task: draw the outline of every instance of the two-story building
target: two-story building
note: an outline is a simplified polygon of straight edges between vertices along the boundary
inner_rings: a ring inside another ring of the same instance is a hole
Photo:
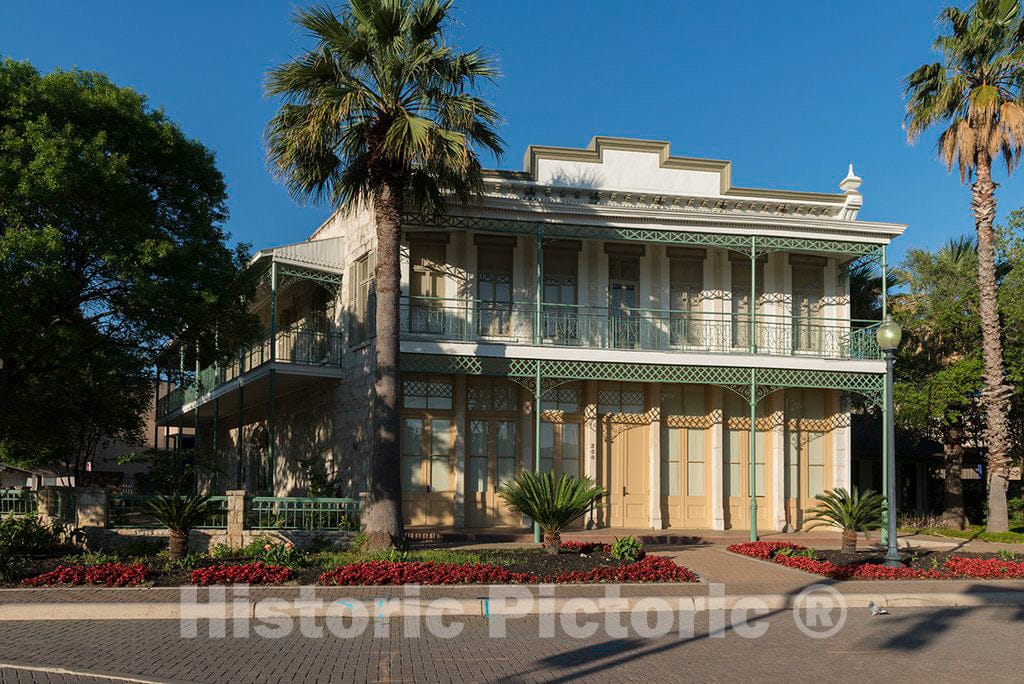
[[[873,334],[878,321],[850,320],[848,269],[856,260],[879,260],[884,274],[886,246],[905,226],[858,220],[861,180],[850,171],[833,194],[733,187],[730,162],[670,156],[667,142],[596,137],[586,149],[530,146],[522,172],[488,171],[484,195],[470,206],[451,205],[446,216],[404,215],[401,324],[403,506],[407,525],[446,528],[519,528],[525,520],[507,512],[495,489],[522,468],[590,476],[608,491],[603,504],[587,516],[588,527],[748,529],[798,528],[816,493],[849,483],[851,475],[850,395],[856,393],[877,404],[883,395],[884,365]],[[266,273],[254,306],[265,324],[266,336],[231,362],[208,367],[187,356],[172,374],[179,386],[158,399],[160,420],[167,425],[195,425],[200,445],[221,453],[223,472],[211,486],[284,496],[333,490],[353,497],[363,488],[368,456],[369,407],[372,400],[374,231],[372,215],[365,207],[332,216],[304,242],[260,251],[251,266]]]

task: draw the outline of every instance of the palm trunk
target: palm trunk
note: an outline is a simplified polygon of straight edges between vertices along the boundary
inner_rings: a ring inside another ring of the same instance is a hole
[[[176,563],[185,557],[188,551],[188,532],[172,531],[170,532],[169,550],[169,559],[172,563]]]
[[[962,469],[964,447],[963,442],[964,434],[960,425],[949,426],[944,430],[943,441],[944,495],[942,521],[943,526],[959,530],[965,529],[965,516],[963,496]]]
[[[1008,452],[1008,430],[1007,411],[1010,388],[1005,384],[1001,340],[1001,334],[996,295],[996,278],[993,223],[996,209],[995,186],[991,178],[991,161],[987,154],[979,153],[976,171],[976,178],[972,188],[972,208],[975,218],[978,241],[978,283],[980,294],[979,310],[982,328],[982,346],[985,387],[981,397],[986,419],[985,439],[987,450],[988,506],[987,531],[999,532],[1008,530],[1006,495],[1008,480],[1007,458]]]
[[[399,177],[393,174],[382,173],[373,193],[373,207],[376,225],[377,247],[375,279],[376,308],[375,319],[375,380],[373,405],[371,459],[368,482],[369,497],[363,516],[367,538],[366,548],[371,552],[404,546],[404,531],[402,522],[399,435],[399,406],[400,392],[399,359],[400,242],[401,218],[404,187]]]
[[[544,532],[543,541],[543,547],[548,554],[557,555],[560,551],[560,532]]]
[[[857,542],[857,533],[855,530],[843,529],[841,537],[841,552],[844,554],[852,554],[856,552]]]

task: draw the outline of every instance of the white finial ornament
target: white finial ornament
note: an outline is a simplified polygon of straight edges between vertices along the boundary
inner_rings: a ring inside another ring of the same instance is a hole
[[[839,187],[847,194],[852,194],[856,193],[862,183],[862,179],[855,174],[853,168],[853,164],[851,163],[846,177],[840,182]]]

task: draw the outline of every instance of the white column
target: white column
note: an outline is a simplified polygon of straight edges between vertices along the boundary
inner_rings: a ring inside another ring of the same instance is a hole
[[[723,415],[724,411],[723,398],[723,389],[719,387],[711,387],[710,413],[713,419],[710,431],[711,455],[710,499],[711,515],[711,528],[715,530],[725,530],[724,514],[723,469]]]
[[[533,393],[522,386],[519,390],[521,412],[519,426],[519,432],[521,436],[520,444],[522,459],[522,470],[529,471],[534,471],[534,444],[538,436],[534,435],[533,398]],[[524,515],[521,520],[522,527],[526,527],[532,525],[529,518]]]
[[[786,525],[785,476],[785,439],[784,435],[785,399],[784,390],[774,393],[767,398],[766,413],[770,415],[771,425],[770,437],[771,441],[770,457],[771,461],[770,466],[772,474],[772,506],[771,515],[774,530],[783,531]]]
[[[648,383],[646,387],[648,416],[650,417],[649,432],[649,482],[648,493],[650,525],[652,529],[663,529],[661,498],[661,401],[660,397],[661,387],[660,383]]]
[[[466,415],[466,390],[467,382],[466,375],[455,375],[453,399],[454,403],[455,427],[456,432],[454,445],[455,455],[455,487],[454,510],[454,524],[456,528],[465,528],[465,481],[467,424]]]
[[[851,472],[852,468],[852,440],[851,417],[849,397],[841,393],[833,391],[836,421],[837,425],[832,432],[833,454],[833,487],[842,487],[850,491],[852,482]]]

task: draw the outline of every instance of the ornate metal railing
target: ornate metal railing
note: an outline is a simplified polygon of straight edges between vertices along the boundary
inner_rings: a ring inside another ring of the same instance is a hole
[[[339,498],[263,497],[253,497],[246,500],[246,528],[251,529],[311,530],[359,530],[359,499]]]
[[[775,315],[758,313],[754,315],[663,309],[588,307],[572,305],[507,302],[500,303],[429,298],[407,297],[401,303],[402,337],[456,341],[491,341],[515,344],[539,344],[597,348],[727,354],[760,354],[835,359],[880,359],[881,355],[874,337],[877,321]]]
[[[148,512],[148,502],[158,497],[151,495],[123,495],[113,494],[108,497],[107,526],[111,528],[160,528],[163,526]],[[227,498],[223,496],[211,496],[209,499],[220,504],[220,511],[200,527],[214,529],[225,529],[227,522]]]
[[[212,365],[200,370],[195,380],[183,387],[175,387],[157,399],[157,416],[164,416],[252,370],[272,361],[280,363],[308,366],[339,367],[342,361],[343,339],[340,332],[325,332],[286,328],[277,331],[272,345],[270,332],[266,331],[255,343],[239,351],[237,355],[217,364]]]
[[[31,490],[0,490],[0,517],[8,515],[32,515],[36,514],[38,510],[37,493]]]

